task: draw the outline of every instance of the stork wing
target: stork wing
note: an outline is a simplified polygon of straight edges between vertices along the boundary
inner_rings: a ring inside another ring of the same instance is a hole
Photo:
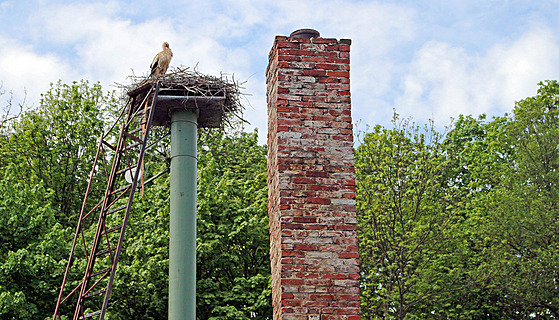
[[[150,66],[151,70],[151,74],[155,74],[154,73],[156,69],[159,64],[159,58],[160,54],[157,54],[154,58]]]

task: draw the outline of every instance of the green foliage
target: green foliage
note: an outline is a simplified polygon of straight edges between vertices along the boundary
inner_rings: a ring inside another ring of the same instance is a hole
[[[402,126],[389,130],[377,127],[367,135],[356,153],[360,249],[362,264],[362,310],[364,318],[409,319],[557,319],[559,315],[557,276],[559,272],[559,219],[557,186],[559,182],[559,85],[556,80],[541,83],[537,95],[518,102],[512,114],[486,121],[485,117],[460,116],[443,138],[428,131],[421,132],[404,122]],[[421,242],[425,234],[433,235],[422,249]],[[436,137],[429,141],[426,136]]]
[[[365,135],[356,153],[357,197],[361,268],[362,319],[559,319],[559,194],[559,85],[556,80],[540,83],[538,95],[517,102],[513,114],[488,120],[484,117],[460,116],[444,136],[430,127],[421,128],[409,122],[396,119],[394,129],[375,127]],[[39,106],[15,117],[0,116],[0,319],[50,319],[56,301],[85,187],[100,134],[118,109],[113,94],[104,94],[100,86],[81,81],[69,85],[57,82],[43,97]],[[197,300],[198,320],[272,319],[271,304],[265,146],[257,146],[257,133],[211,131],[201,136],[198,158],[198,213]],[[167,317],[169,210],[169,180],[162,177],[146,187],[142,197],[136,197],[112,293],[108,319],[161,319]],[[166,160],[153,160],[148,170],[155,173],[167,165]],[[102,192],[105,186],[102,177],[94,176],[93,192]],[[157,152],[164,155],[169,152],[163,143]]]
[[[217,320],[226,319],[262,319],[271,318],[271,293],[268,285],[270,276],[267,206],[266,169],[265,147],[257,145],[257,134],[216,131],[205,135],[199,145],[198,168],[197,307],[197,318]],[[142,198],[136,198],[111,298],[109,315],[111,319],[156,319],[167,318],[169,215],[169,179],[161,178],[147,187]]]
[[[410,318],[416,305],[449,291],[458,289],[463,285],[460,272],[452,265],[456,259],[453,255],[453,236],[450,232],[458,203],[455,190],[448,180],[449,162],[446,158],[440,135],[431,128],[419,128],[406,121],[399,122],[395,116],[396,127],[389,131],[378,126],[365,136],[356,153],[356,166],[358,217],[362,282],[362,310],[364,318]]]
[[[98,139],[103,131],[104,115],[115,100],[111,94],[104,95],[99,84],[90,85],[87,81],[75,82],[70,85],[59,82],[55,85],[51,85],[51,89],[43,95],[39,106],[29,110],[12,122],[10,132],[0,150],[0,166],[11,164],[17,166],[18,180],[23,182],[30,188],[39,183],[43,183],[47,188],[52,189],[59,221],[65,225],[74,223],[75,214],[81,203],[92,160],[95,155]]]
[[[557,109],[559,98],[559,84],[555,81],[549,81],[541,84],[537,95],[518,102],[514,110],[514,116],[508,119],[495,139],[502,148],[501,154],[508,154],[502,167],[500,184],[493,187],[490,192],[477,198],[475,203],[488,221],[483,227],[482,236],[493,239],[491,250],[487,252],[492,257],[493,285],[499,289],[506,316],[512,319],[523,319],[534,316],[544,319],[559,318],[559,288],[556,281],[559,270],[559,195],[556,187],[559,180],[559,113]]]
[[[16,117],[1,117],[0,141],[0,319],[47,319],[52,317],[83,197],[100,135],[121,107],[116,106],[113,94],[104,94],[99,85],[81,81],[69,85],[58,82],[42,97],[41,104]],[[266,172],[265,147],[257,146],[257,133],[209,132],[199,149],[199,212],[198,299],[199,319],[271,319],[271,303],[269,285]],[[142,197],[137,194],[129,224],[107,315],[109,319],[161,319],[167,317],[169,212],[169,181],[163,176],[146,187]],[[152,160],[149,153],[149,172],[155,173],[166,167],[168,159]],[[105,189],[104,177],[93,176],[93,197]],[[168,154],[168,145],[162,144],[155,152],[160,155]],[[154,134],[160,135],[164,129],[154,128]],[[73,264],[84,264],[79,258]]]
[[[229,319],[271,319],[271,293],[269,287],[270,276],[266,171],[266,148],[257,144],[257,134],[239,133],[229,136],[218,132],[206,137],[199,156],[198,185],[198,259],[197,267],[198,279],[198,319],[224,320]]]
[[[59,262],[60,257],[67,257],[69,248],[65,243],[71,231],[62,227],[55,219],[55,212],[50,204],[53,197],[52,192],[40,184],[27,188],[25,184],[17,181],[14,167],[10,167],[3,172],[3,177],[0,183],[0,318],[31,319],[41,318],[49,315],[56,298],[57,288],[60,283],[58,278],[62,275],[64,264]]]
[[[3,123],[0,150],[0,298],[10,302],[2,303],[0,318],[33,319],[50,317],[55,304],[69,249],[70,238],[73,234],[72,217],[78,212],[90,162],[96,148],[95,143],[103,125],[102,111],[110,99],[103,96],[100,85],[90,86],[86,81],[66,85],[59,82],[43,95],[39,106]]]

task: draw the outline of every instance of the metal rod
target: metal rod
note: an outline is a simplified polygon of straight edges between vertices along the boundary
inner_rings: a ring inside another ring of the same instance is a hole
[[[197,138],[198,114],[193,110],[173,109],[171,115],[171,143],[170,188],[170,217],[169,296],[169,320],[196,320],[196,204],[197,182]]]
[[[128,201],[118,242],[116,249],[115,257],[112,263],[112,268],[106,292],[103,303],[102,311],[99,320],[103,320],[107,309],[113,283],[116,272],[119,257],[123,244],[127,223],[129,218],[134,196],[140,170],[137,170],[134,175]],[[144,141],[138,157],[138,165],[143,160],[144,154],[153,116],[153,111],[151,111],[147,120],[147,128],[144,137]],[[155,87],[154,96],[152,103],[152,109],[155,109],[158,99],[158,94],[160,86],[160,82],[158,82]]]
[[[86,191],[85,196],[83,201],[79,219],[71,249],[67,264],[65,271],[64,276],[58,298],[57,303],[53,317],[53,320],[56,320],[57,315],[60,319],[59,309],[61,302],[65,285],[67,280],[68,273],[72,263],[72,259],[81,228],[81,224],[84,216],[86,204],[88,197],[89,191],[91,187],[95,171],[95,167],[99,158],[100,153],[102,146],[103,139],[100,139],[94,162],[92,168],[89,178],[89,180]]]

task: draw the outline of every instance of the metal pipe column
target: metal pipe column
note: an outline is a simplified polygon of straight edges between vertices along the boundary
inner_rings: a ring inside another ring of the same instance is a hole
[[[171,157],[170,180],[170,234],[169,269],[169,320],[196,320],[196,216],[197,174],[197,136],[198,116],[197,112],[177,109],[172,111],[171,118]]]

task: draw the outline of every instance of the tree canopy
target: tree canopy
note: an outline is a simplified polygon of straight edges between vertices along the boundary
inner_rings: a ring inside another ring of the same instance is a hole
[[[430,127],[424,128],[397,119],[392,129],[377,127],[366,133],[356,152],[356,170],[358,185],[358,215],[362,277],[362,310],[364,319],[528,319],[555,319],[559,317],[558,273],[559,223],[557,180],[559,160],[559,84],[555,81],[541,82],[537,95],[517,102],[513,114],[486,120],[485,116],[461,116],[442,134]]]
[[[442,133],[431,123],[421,126],[406,118],[395,117],[393,127],[374,126],[361,134],[355,157],[357,188],[358,230],[361,265],[361,291],[362,319],[559,319],[559,193],[559,83],[554,81],[541,82],[536,95],[517,102],[512,113],[490,119],[462,114]],[[100,85],[82,81],[69,84],[56,83],[43,95],[39,105],[14,116],[0,115],[0,319],[51,319],[67,261],[81,203],[99,136],[121,108],[115,94],[104,92]],[[271,305],[266,173],[266,146],[257,145],[258,132],[246,133],[240,128],[200,133],[198,160],[197,317],[202,320],[251,319],[272,319]],[[142,196],[135,199],[107,315],[111,319],[161,319],[167,316],[169,210],[169,177],[162,176],[146,187]],[[158,171],[166,166],[169,149],[162,143],[150,169]],[[102,180],[94,176],[93,192],[103,192]]]
[[[43,95],[39,106],[28,110],[17,117],[2,117],[0,161],[0,318],[19,319],[52,319],[84,192],[99,138],[104,129],[115,121],[114,117],[121,109],[114,93],[104,93],[100,85],[83,81],[70,84],[56,83]],[[225,131],[220,130],[202,134],[199,142],[198,239],[198,284],[197,299],[198,319],[271,319],[269,248],[267,225],[266,148],[257,144],[257,132],[245,133],[238,127]],[[146,187],[143,196],[135,199],[107,315],[111,319],[167,319],[169,200],[169,177],[162,176]],[[151,160],[151,168],[165,167],[167,160]],[[104,187],[102,178],[93,182],[92,188],[101,192]],[[170,154],[164,144],[157,150],[161,155]]]

